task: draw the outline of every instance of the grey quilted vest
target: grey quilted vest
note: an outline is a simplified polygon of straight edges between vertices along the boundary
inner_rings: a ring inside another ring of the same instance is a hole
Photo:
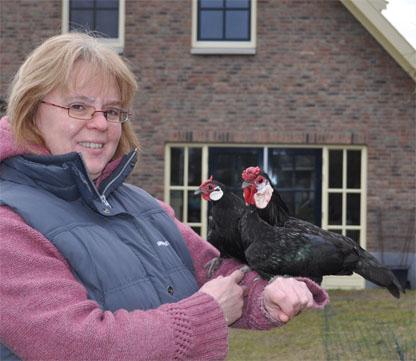
[[[88,176],[81,157],[76,152],[60,156],[17,156],[2,162],[0,168],[0,204],[9,206],[25,220],[29,225],[40,232],[53,243],[70,264],[73,274],[87,289],[89,298],[96,301],[105,310],[125,309],[129,310],[140,309],[144,310],[155,308],[162,304],[175,302],[191,295],[198,289],[190,256],[182,236],[172,220],[160,206],[155,199],[140,188],[122,183],[133,168],[136,158],[136,152],[131,152],[122,161],[112,175],[96,188]],[[0,354],[2,360],[19,360],[3,345]]]

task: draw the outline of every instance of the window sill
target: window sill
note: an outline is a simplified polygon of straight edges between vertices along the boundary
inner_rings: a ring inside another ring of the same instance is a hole
[[[214,55],[218,54],[241,55],[255,55],[256,53],[256,48],[254,47],[251,48],[245,47],[240,48],[236,47],[229,47],[231,48],[223,47],[192,47],[191,50],[191,54],[202,55]]]

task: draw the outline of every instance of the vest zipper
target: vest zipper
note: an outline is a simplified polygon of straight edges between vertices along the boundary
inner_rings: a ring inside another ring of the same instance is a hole
[[[136,149],[125,163],[124,165],[119,172],[106,186],[103,190],[102,195],[103,196],[105,200],[105,196],[104,195],[107,190],[120,176],[124,171],[128,165],[137,153],[136,150],[138,149]]]
[[[87,171],[86,171],[87,169],[84,161],[81,154],[79,153],[80,158],[86,172],[89,181],[93,188],[96,193],[107,210],[108,211],[104,213],[109,213],[108,207],[109,209],[113,208],[112,207],[106,198],[105,193],[108,188],[117,180],[124,171],[137,152],[137,147],[135,150],[126,162],[120,171],[107,185],[104,189],[101,195],[95,185],[95,184],[91,179]]]

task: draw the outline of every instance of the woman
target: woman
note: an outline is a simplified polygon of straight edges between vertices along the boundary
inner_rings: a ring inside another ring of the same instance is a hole
[[[236,260],[224,261],[214,279],[207,280],[204,265],[218,255],[218,251],[204,241],[189,228],[175,219],[172,209],[137,187],[123,183],[135,164],[138,142],[128,122],[130,109],[137,86],[132,73],[118,55],[88,35],[73,33],[50,38],[35,50],[20,68],[12,84],[8,105],[8,116],[0,120],[0,201],[1,327],[2,359],[59,360],[218,360],[226,358],[228,326],[262,329],[283,325],[305,308],[322,308],[328,301],[326,293],[309,279],[278,278],[268,284],[252,272],[244,273]]]

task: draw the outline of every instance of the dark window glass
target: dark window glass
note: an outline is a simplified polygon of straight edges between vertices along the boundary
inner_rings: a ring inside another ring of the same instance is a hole
[[[70,3],[71,8],[93,8],[94,4],[94,0],[71,0]]]
[[[342,236],[342,229],[331,229],[330,232],[337,233],[337,234],[341,234]]]
[[[170,204],[174,210],[176,218],[181,221],[183,220],[183,191],[177,190],[172,190],[170,193]]]
[[[360,223],[360,194],[347,194],[347,224],[350,225],[359,225]]]
[[[96,0],[96,3],[97,7],[102,8],[118,8],[119,4],[119,0]]]
[[[191,228],[199,235],[201,235],[201,227],[197,226],[192,226]]]
[[[242,172],[246,167],[259,165],[261,168],[263,165],[263,148],[231,148],[221,147],[217,148],[213,147],[209,151],[209,175],[213,175],[214,178],[229,187],[238,195],[242,197],[242,190],[241,186],[242,182],[241,177]]]
[[[97,10],[96,15],[96,31],[103,33],[112,38],[118,38],[118,26],[119,28],[118,19],[118,13],[110,10]]]
[[[340,193],[329,193],[328,198],[328,210],[329,214],[328,215],[328,224],[331,225],[341,225],[342,223],[342,194]]]
[[[202,148],[189,148],[189,152],[188,175],[188,185],[194,186],[198,186],[200,185],[202,181],[201,177],[202,177],[201,173],[202,159]]]
[[[321,178],[322,156],[322,150],[316,149],[282,149],[270,148],[268,154],[268,173],[273,183],[277,187],[282,198],[285,202],[289,209],[291,214],[302,219],[313,223],[317,225],[321,225]]]
[[[341,150],[330,150],[329,153],[329,188],[342,188],[343,156],[343,151]]]
[[[118,29],[119,25],[118,21],[119,13],[119,0],[70,0],[69,5],[70,30],[75,30],[79,29],[92,31],[96,31],[100,35],[104,37],[117,38],[118,36]]]
[[[244,40],[249,38],[249,13],[246,11],[226,11],[226,30],[225,35],[226,39],[235,40]]]
[[[223,11],[209,11],[201,13],[199,25],[200,25],[200,35],[202,39],[219,40],[223,38]]]
[[[360,188],[361,184],[361,151],[359,150],[352,150],[354,151],[349,150],[348,152],[347,150],[347,188]]]
[[[250,29],[251,25],[250,20],[251,13],[250,0],[226,0],[222,1],[216,0],[198,0],[198,40],[207,41],[250,41]]]
[[[203,8],[222,8],[224,5],[224,0],[200,0],[200,7]]]
[[[360,231],[358,230],[347,230],[346,232],[346,236],[352,239],[359,244],[360,242]]]
[[[193,222],[197,223],[201,222],[201,198],[200,196],[196,196],[194,195],[194,191],[188,191],[188,209],[187,222]]]
[[[184,177],[183,179],[184,171],[184,149],[182,148],[171,148],[171,171],[170,184],[173,185],[184,185]]]
[[[90,30],[93,28],[94,20],[94,14],[92,10],[72,10],[71,13],[71,21],[70,19],[71,26],[71,30],[74,30],[78,29],[82,31],[83,30]]]
[[[248,9],[250,5],[250,0],[227,0],[226,3],[227,8],[235,8]]]

